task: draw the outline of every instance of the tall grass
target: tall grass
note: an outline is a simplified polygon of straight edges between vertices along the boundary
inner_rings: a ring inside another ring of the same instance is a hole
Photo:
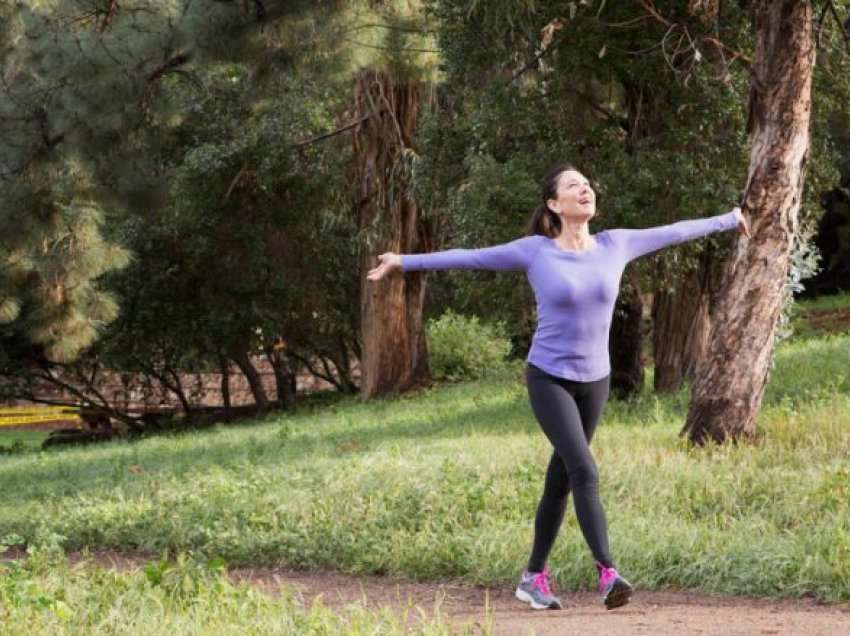
[[[123,550],[190,551],[200,558],[220,558],[233,565],[262,564],[403,575],[415,579],[456,579],[478,584],[511,585],[526,562],[531,543],[534,514],[551,449],[530,412],[518,364],[501,375],[368,403],[344,398],[318,409],[210,431],[0,459],[0,542],[28,544],[40,533],[55,533],[66,550],[91,546]],[[850,336],[784,342],[779,350],[758,423],[761,436],[756,444],[691,448],[677,435],[687,410],[688,390],[661,397],[647,390],[635,400],[609,402],[593,444],[617,567],[641,588],[682,587],[703,591],[781,596],[813,595],[824,600],[850,600],[850,380]],[[549,562],[558,584],[566,589],[590,589],[595,569],[570,506]]]
[[[176,636],[201,634],[205,636],[241,634],[301,636],[346,634],[384,636],[415,634],[425,636],[492,633],[492,613],[488,610],[482,621],[449,624],[442,612],[439,595],[430,609],[416,606],[410,598],[402,607],[383,606],[380,610],[369,609],[361,602],[350,603],[341,609],[327,607],[319,596],[308,608],[294,587],[284,585],[274,597],[249,582],[232,583],[218,563],[188,558],[182,555],[175,561],[162,561],[129,571],[108,570],[89,561],[72,566],[48,544],[42,543],[27,559],[0,565],[0,622],[3,634],[14,635],[167,634]]]

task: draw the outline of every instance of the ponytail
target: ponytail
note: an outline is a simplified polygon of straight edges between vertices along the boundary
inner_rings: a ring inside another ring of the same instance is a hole
[[[539,234],[551,238],[557,237],[561,231],[561,218],[555,213],[544,203],[536,208],[532,216],[527,229],[526,235],[530,236]]]
[[[574,166],[567,164],[561,164],[550,170],[544,181],[542,191],[542,203],[533,213],[527,229],[527,236],[539,234],[551,238],[555,238],[561,233],[562,225],[560,216],[548,208],[548,200],[557,198],[557,188],[560,175],[567,170],[577,170]]]

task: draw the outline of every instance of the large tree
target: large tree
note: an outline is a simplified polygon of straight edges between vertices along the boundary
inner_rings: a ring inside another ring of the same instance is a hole
[[[738,238],[725,270],[723,288],[715,314],[707,353],[698,370],[685,426],[691,441],[702,442],[709,438],[721,440],[752,435],[770,369],[774,346],[774,337],[784,299],[785,284],[789,271],[791,250],[795,236],[809,150],[812,80],[815,58],[812,3],[806,0],[761,0],[752,3],[752,26],[756,47],[752,70],[748,125],[751,147],[749,174],[743,207],[752,220],[752,240]]]
[[[353,136],[357,178],[356,213],[361,229],[377,223],[389,230],[387,238],[364,252],[361,267],[364,272],[374,266],[375,253],[389,249],[404,253],[429,251],[433,243],[427,224],[420,219],[417,205],[404,181],[405,155],[411,151],[417,125],[422,91],[417,81],[367,69],[355,80],[355,116],[360,122]],[[362,361],[361,396],[368,397],[406,389],[430,380],[423,321],[423,309],[426,277],[419,275],[408,277],[392,277],[376,286],[363,279],[361,286]]]
[[[418,154],[415,139],[420,123],[420,113],[427,104],[433,71],[434,51],[417,2],[390,2],[376,12],[376,29],[371,30],[371,46],[381,53],[354,73],[351,115],[352,167],[351,174],[352,210],[360,238],[360,297],[361,371],[360,394],[364,398],[405,390],[431,382],[423,318],[427,276],[423,274],[387,279],[376,284],[366,279],[366,274],[376,263],[378,254],[388,251],[407,253],[429,251],[435,247],[435,229],[413,193],[413,167]]]

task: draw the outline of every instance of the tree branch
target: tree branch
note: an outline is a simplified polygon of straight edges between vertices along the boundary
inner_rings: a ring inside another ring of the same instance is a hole
[[[595,110],[606,117],[608,119],[617,123],[627,132],[629,131],[629,125],[626,119],[618,116],[614,113],[597,103],[593,99],[590,95],[576,88],[570,89]]]
[[[429,49],[411,48],[407,47],[398,49],[356,41],[348,38],[342,37],[340,39],[351,44],[362,47],[380,50],[393,51],[397,50],[405,52],[437,53],[442,51],[435,49]]]
[[[146,79],[147,83],[149,84],[154,82],[170,71],[186,63],[190,60],[190,55],[182,53],[168,59],[163,62],[150,73],[148,75]]]
[[[526,64],[522,67],[513,73],[510,81],[513,82],[528,71],[537,66],[540,61],[551,51],[555,50],[560,42],[566,37],[566,31],[563,31],[557,38],[553,38],[551,42],[547,45]]]
[[[668,33],[678,27],[683,28],[688,37],[691,42],[691,50],[697,50],[694,42],[687,29],[683,24],[670,20],[658,12],[651,0],[634,0],[642,8],[643,8],[647,15],[663,26],[667,27]],[[731,55],[731,59],[728,63],[730,64],[736,60],[740,60],[746,63],[746,66],[751,66],[752,62],[751,58],[739,51],[733,49],[716,38],[711,36],[703,36],[700,40],[711,45],[721,52]]]
[[[290,350],[289,355],[299,361],[306,366],[308,370],[311,374],[332,384],[339,388],[339,385],[335,378],[332,377],[328,371],[328,375],[323,374],[312,366],[307,359]],[[327,368],[326,363],[325,366]]]
[[[110,24],[118,8],[118,0],[110,0],[107,10],[103,11],[104,15],[99,28],[100,33],[104,33]]]
[[[842,35],[846,46],[849,54],[850,52],[850,37],[846,31],[845,26],[837,12],[832,0],[827,0],[827,4],[829,8],[831,14],[835,20]]]
[[[637,4],[641,6],[646,11],[648,15],[668,28],[674,25],[674,23],[658,13],[651,1],[643,0],[636,0]]]
[[[229,199],[234,188],[242,177],[246,171],[248,167],[248,163],[246,160],[234,178],[231,182],[225,194],[223,201],[226,203]]]
[[[816,48],[819,49],[821,48],[821,42],[823,26],[826,14],[828,10],[832,3],[830,2],[825,2],[823,6],[819,17],[817,21],[816,34]]]
[[[301,147],[335,136],[352,129],[369,119],[371,115],[364,115],[364,116],[353,122],[333,131],[308,139],[297,142],[293,145],[296,147]]]

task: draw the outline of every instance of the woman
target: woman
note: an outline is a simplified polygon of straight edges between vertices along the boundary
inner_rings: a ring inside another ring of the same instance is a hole
[[[542,204],[534,213],[526,236],[502,245],[476,249],[453,249],[436,253],[407,255],[381,253],[379,266],[369,271],[367,280],[377,280],[395,270],[479,269],[524,271],[536,295],[538,323],[526,361],[527,388],[533,413],[553,447],[536,516],[531,554],[515,595],[535,609],[561,609],[560,600],[553,595],[547,559],[563,519],[568,492],[572,490],[578,523],[596,563],[599,591],[608,610],[628,603],[633,587],[616,571],[608,543],[606,518],[599,498],[597,467],[588,447],[609,395],[610,371],[608,336],[622,272],[629,261],[662,248],[716,232],[737,227],[749,239],[749,227],[739,208],[724,214],[645,229],[610,229],[591,235],[587,224],[595,214],[595,194],[587,179],[572,166],[558,166],[544,182]]]

